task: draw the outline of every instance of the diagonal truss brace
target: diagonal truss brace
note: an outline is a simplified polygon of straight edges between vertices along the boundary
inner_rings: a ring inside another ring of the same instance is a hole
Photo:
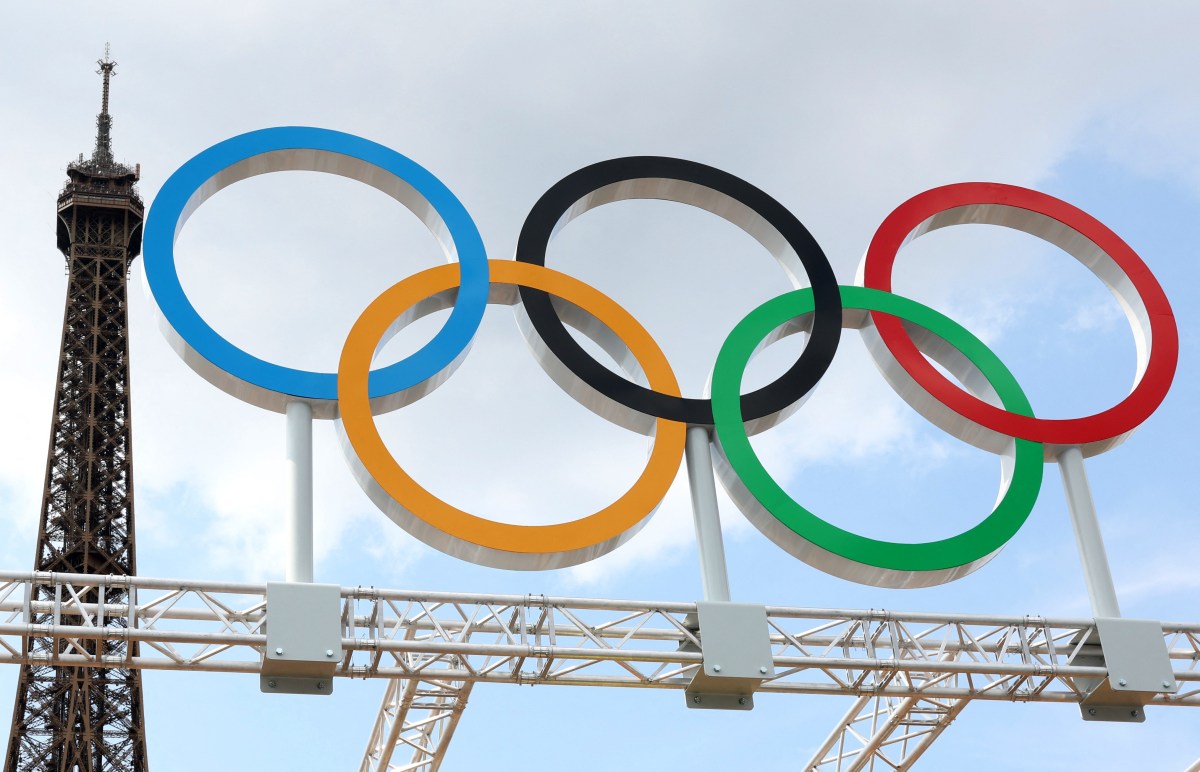
[[[952,722],[967,704],[968,699],[874,696],[860,696],[804,768],[805,772],[850,772],[909,769]]]
[[[805,766],[805,772],[854,772],[882,770],[908,770],[950,725],[968,703],[968,699],[908,696],[896,697],[881,694],[859,696]],[[911,684],[912,679],[927,680],[938,676],[907,672],[896,672],[891,678],[907,681],[918,690],[927,684]],[[1027,644],[1028,639],[1018,636],[1022,643]]]
[[[411,678],[389,680],[360,767],[360,772],[438,772],[473,687],[473,681]],[[343,625],[353,624],[354,620],[344,614]],[[415,626],[406,633],[410,638],[416,634]]]
[[[470,694],[474,682],[412,679],[389,681],[359,772],[435,772],[439,769]],[[403,757],[408,754],[406,762],[395,757]]]

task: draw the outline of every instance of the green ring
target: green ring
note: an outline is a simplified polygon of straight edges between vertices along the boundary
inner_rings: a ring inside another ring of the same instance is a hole
[[[778,296],[755,309],[736,326],[722,346],[714,370],[711,389],[721,481],[750,521],[783,549],[818,568],[857,582],[890,587],[928,586],[954,580],[985,564],[1020,528],[1030,514],[1039,493],[1043,471],[1042,444],[1016,438],[1014,471],[1008,488],[991,513],[982,522],[950,538],[922,543],[901,543],[871,539],[834,526],[806,510],[789,495],[764,468],[750,444],[741,413],[739,396],[745,368],[760,345],[774,332],[814,310],[811,288]],[[965,355],[995,389],[1005,409],[1032,417],[1031,405],[1013,375],[992,351],[962,326],[934,310],[906,298],[878,290],[851,286],[840,286],[843,308],[882,312],[909,321],[933,333]]]

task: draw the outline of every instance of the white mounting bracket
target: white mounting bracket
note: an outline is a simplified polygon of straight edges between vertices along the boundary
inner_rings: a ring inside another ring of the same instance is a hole
[[[265,693],[328,695],[332,693],[334,673],[341,658],[341,606],[340,585],[285,582],[269,582],[266,591],[266,625],[267,643],[260,676],[260,689]]]
[[[1106,678],[1080,679],[1080,684],[1088,694],[1080,704],[1083,720],[1140,723],[1145,720],[1144,706],[1158,694],[1173,694],[1179,691],[1179,683],[1175,681],[1161,626],[1158,621],[1117,618],[1096,618],[1096,633],[1088,642],[1088,652],[1083,646],[1070,663],[1074,665],[1102,665],[1109,671]]]
[[[753,710],[753,694],[762,682],[774,676],[773,657],[765,606],[731,602],[703,601],[697,603],[697,615],[703,653],[702,665],[685,691],[687,707],[699,709]]]

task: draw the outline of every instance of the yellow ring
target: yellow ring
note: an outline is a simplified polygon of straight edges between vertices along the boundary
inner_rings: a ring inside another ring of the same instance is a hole
[[[677,474],[684,452],[686,425],[665,419],[657,418],[652,449],[645,468],[633,486],[612,504],[593,514],[565,523],[532,526],[501,523],[467,513],[432,495],[403,470],[384,444],[374,421],[368,391],[368,377],[374,354],[390,335],[407,324],[417,305],[441,295],[451,296],[459,285],[459,266],[455,263],[426,270],[397,283],[373,301],[356,321],[343,348],[338,370],[339,432],[356,478],[373,501],[395,522],[422,541],[454,557],[494,567],[536,570],[565,567],[589,561],[614,549],[636,533],[658,506]],[[515,289],[505,297],[498,292],[504,285],[528,287],[546,292],[571,303],[605,325],[628,347],[642,368],[652,389],[678,397],[679,386],[664,353],[645,329],[628,312],[600,291],[568,275],[535,264],[489,260],[492,289],[488,303],[516,302]]]

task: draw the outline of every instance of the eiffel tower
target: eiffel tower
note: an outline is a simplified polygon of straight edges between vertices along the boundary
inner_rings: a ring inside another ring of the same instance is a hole
[[[103,88],[94,149],[87,160],[82,154],[67,166],[68,180],[57,201],[57,245],[67,260],[68,281],[57,383],[35,561],[36,571],[135,575],[134,523],[127,311],[127,278],[130,266],[140,251],[144,208],[136,187],[141,169],[115,162],[111,146],[110,85],[116,66],[106,47],[104,59],[98,62]],[[56,652],[54,640],[30,638],[27,652],[39,661],[21,667],[4,772],[139,772],[147,768],[140,671],[126,668],[59,668],[47,663]],[[137,643],[81,641],[73,645],[119,660],[137,655]],[[104,591],[105,605],[128,604],[129,590],[111,584]],[[32,600],[54,601],[53,592],[43,585]],[[113,628],[127,625],[122,614],[106,620]],[[64,616],[62,624],[80,624]]]

